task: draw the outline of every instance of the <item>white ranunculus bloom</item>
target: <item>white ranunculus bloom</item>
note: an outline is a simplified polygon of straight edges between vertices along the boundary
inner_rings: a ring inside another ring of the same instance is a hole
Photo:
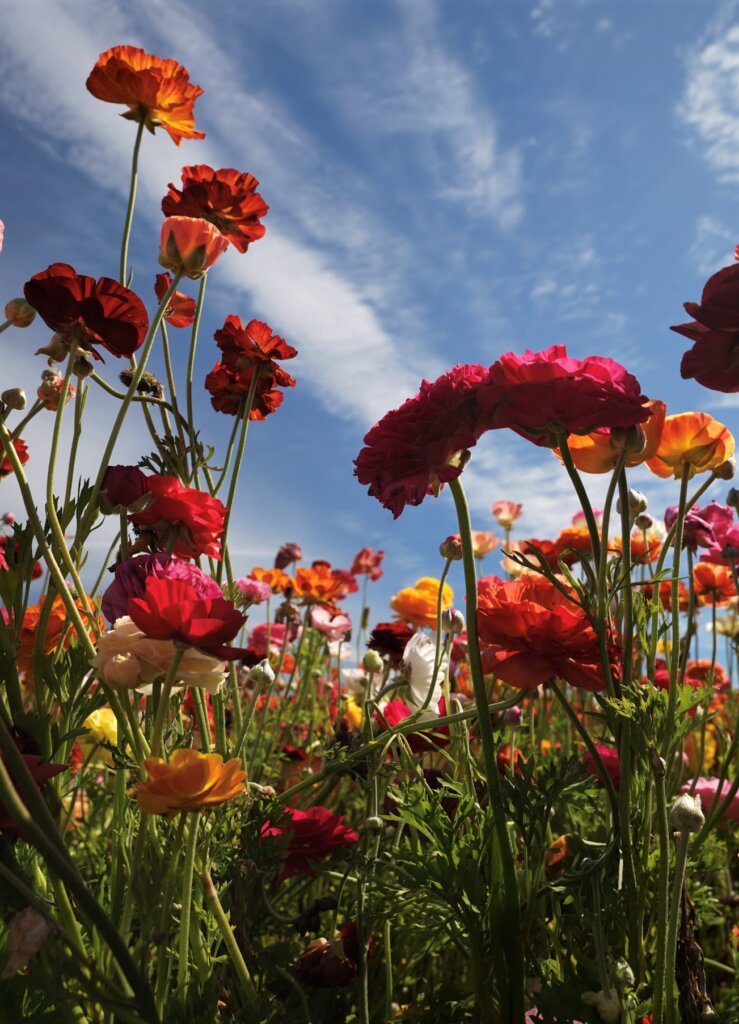
[[[410,692],[409,704],[415,711],[428,702],[426,711],[435,717],[437,713],[437,707],[442,695],[442,686],[445,674],[448,669],[448,658],[442,651],[433,692],[429,700],[429,690],[433,681],[436,649],[436,640],[421,632],[413,635],[406,645],[403,656],[403,664],[408,680]]]

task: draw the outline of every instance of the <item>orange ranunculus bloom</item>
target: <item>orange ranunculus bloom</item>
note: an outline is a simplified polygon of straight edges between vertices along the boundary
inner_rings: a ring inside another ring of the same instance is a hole
[[[471,533],[472,544],[474,557],[480,559],[494,550],[499,545],[499,540],[492,531],[479,531],[473,530]]]
[[[651,530],[647,531],[638,530],[631,534],[630,548],[632,565],[638,565],[652,563],[658,559],[664,539],[659,533]],[[616,535],[609,542],[609,551],[619,553],[622,549],[622,539],[620,535]]]
[[[392,598],[390,605],[399,618],[419,628],[426,626],[436,630],[437,622],[437,607],[440,581],[434,578],[425,577],[418,580],[414,586],[405,588]],[[445,584],[442,593],[442,611],[452,605],[454,595],[450,585]]]
[[[699,562],[694,567],[693,576],[694,591],[699,604],[704,605],[711,605],[714,601],[718,605],[727,604],[737,593],[731,569],[727,566],[704,562]]]
[[[561,555],[568,550],[582,555],[593,556],[592,543],[589,531],[586,527],[571,526],[562,530],[559,536],[554,543]],[[565,559],[566,564],[570,564],[574,559],[568,555]]]
[[[667,579],[659,582],[658,594],[658,598],[661,605],[667,610],[672,610],[672,584],[671,580]],[[689,592],[684,582],[680,580],[678,585],[679,601],[679,611],[686,612],[689,606]],[[646,602],[651,602],[654,596],[654,588],[653,584],[649,583],[640,588]]]
[[[204,754],[194,749],[179,749],[174,751],[168,763],[158,757],[145,759],[144,764],[148,779],[140,782],[136,794],[140,807],[148,813],[171,816],[180,811],[194,811],[219,805],[243,793],[246,774],[242,769],[240,759],[234,758],[224,763],[219,754]]]
[[[681,479],[686,464],[689,479],[697,473],[715,470],[733,455],[736,443],[730,431],[708,414],[700,412],[687,412],[666,417],[660,444],[655,457],[647,461],[648,468],[659,477],[666,478],[673,476],[677,479]]]
[[[585,435],[571,435],[568,439],[568,445],[575,467],[582,472],[597,474],[609,472],[615,468],[620,454],[619,448],[613,443],[611,430],[606,429]],[[654,458],[658,450],[665,422],[666,406],[664,402],[655,400],[646,403],[646,407],[652,410],[651,417],[639,427],[644,432],[646,439],[645,448],[640,452],[629,452],[624,463],[626,467],[635,467],[650,459]],[[560,450],[554,447],[553,452],[562,462]]]
[[[130,109],[123,117],[143,124],[153,133],[156,127],[162,126],[173,141],[179,146],[183,138],[202,139],[206,133],[194,130],[194,102],[204,91],[198,86],[189,82],[189,72],[173,59],[164,59],[128,44],[114,47],[101,54],[87,80],[87,89],[97,98],[106,102],[125,104]]]
[[[228,247],[228,241],[213,224],[199,218],[173,216],[165,219],[161,231],[159,262],[162,266],[175,272],[179,272],[192,279],[200,278],[219,258]]]
[[[254,567],[249,574],[250,578],[260,582],[268,583],[274,593],[280,592],[284,592],[289,588],[294,587],[294,582],[292,578],[281,569],[273,568],[265,569],[261,567]]]
[[[19,671],[32,675],[35,639],[46,597],[42,596],[38,603],[27,608],[24,615],[16,658]],[[53,653],[62,641],[66,650],[69,646],[72,638],[76,636],[75,630],[70,626],[63,600],[58,594],[54,599],[46,627],[43,651],[48,655]],[[90,616],[84,611],[84,605],[76,601],[84,622],[89,622]],[[104,619],[97,617],[101,630],[105,629]],[[95,639],[95,632],[91,626],[89,634],[91,639]],[[92,599],[88,597],[91,607],[93,604]]]
[[[332,571],[328,562],[315,562],[312,567],[302,567],[297,569],[294,584],[296,597],[300,597],[307,603],[315,603],[331,605],[345,594],[345,582]]]

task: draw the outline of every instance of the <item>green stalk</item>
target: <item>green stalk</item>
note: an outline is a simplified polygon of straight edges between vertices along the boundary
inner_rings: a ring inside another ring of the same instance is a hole
[[[199,328],[203,309],[207,278],[207,271],[200,279],[200,283],[195,315],[192,326],[190,346],[188,358],[186,384],[186,396],[187,426],[190,440],[193,474],[195,476],[196,460],[195,446],[196,442],[194,425],[193,382],[196,350]]]
[[[241,990],[249,1009],[253,1010],[256,1006],[258,998],[254,983],[222,906],[207,866],[203,863],[200,867],[200,876],[203,887],[206,904],[216,921],[222,939],[227,950]]]
[[[124,226],[120,258],[120,270],[119,279],[122,286],[127,286],[127,255],[137,188],[138,168],[138,159],[144,128],[144,119],[138,121],[138,127],[133,152],[129,195]]]
[[[678,925],[682,903],[682,891],[684,883],[688,849],[690,838],[690,830],[682,829],[679,836],[677,850],[677,857],[674,877],[667,935],[666,952],[667,993],[666,1018],[668,1024],[673,1024],[674,1018],[674,988],[672,982],[675,976]]]
[[[169,667],[158,702],[152,733],[151,750],[151,757],[161,757],[163,734],[166,720],[168,715],[171,691],[174,684],[178,667],[184,653],[184,647],[176,644],[174,657]]]
[[[653,995],[653,1024],[665,1024],[664,1007],[667,986],[668,990],[667,998],[671,1000],[674,977],[667,977],[667,937],[669,914],[669,877],[670,843],[665,787],[665,769],[663,763],[658,765],[653,764],[657,810],[657,818],[659,841],[659,867],[657,901],[657,946],[654,964]]]
[[[689,479],[688,465],[684,463],[677,517],[675,524],[673,568],[671,584],[672,625],[672,638],[670,654],[668,705],[666,715],[665,730],[660,752],[662,757],[666,759],[670,750],[674,728],[678,694],[678,683],[680,660],[680,624],[679,601],[679,585],[684,521],[687,510],[687,491]]]
[[[559,449],[566,469],[575,488],[586,519],[592,545],[595,564],[599,564],[600,558],[600,538],[598,529],[590,500],[579,473],[573,462],[567,439],[567,433],[563,431],[559,437]]]
[[[231,513],[246,443],[249,424],[249,418],[253,404],[259,377],[258,367],[252,367],[252,377],[246,399],[242,406],[240,413],[242,420],[242,425],[226,502],[226,510],[221,541],[223,557],[217,568],[216,580],[220,585],[222,578],[224,565],[225,565],[228,583],[233,584],[233,576],[226,543],[231,517]]]
[[[200,818],[200,811],[194,811],[192,815],[186,843],[185,859],[182,879],[180,925],[179,937],[177,986],[178,990],[183,990],[187,983],[189,970],[189,950],[192,894],[194,867]]]

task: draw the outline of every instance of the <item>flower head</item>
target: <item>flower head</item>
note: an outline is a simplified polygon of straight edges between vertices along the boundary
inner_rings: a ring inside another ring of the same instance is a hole
[[[221,540],[227,510],[220,500],[194,488],[183,487],[176,477],[151,475],[148,479],[148,489],[153,498],[147,508],[131,515],[129,520],[139,527],[153,531],[159,543],[163,546],[174,536],[174,545],[171,549],[174,554],[184,558],[196,558],[202,554],[220,560]]]
[[[166,218],[162,226],[160,244],[159,263],[164,267],[194,279],[201,277],[220,257],[228,247],[228,243],[213,225],[198,218],[178,216]]]
[[[342,640],[351,629],[352,625],[350,618],[344,614],[323,606],[319,605],[312,608],[310,614],[310,624],[331,642]]]
[[[198,86],[190,83],[188,71],[174,60],[161,58],[131,45],[119,45],[101,53],[85,84],[93,96],[103,101],[125,105],[130,109],[123,116],[131,120],[142,123],[153,133],[157,127],[162,126],[176,144],[180,145],[183,138],[202,139],[206,134],[194,129],[194,102],[204,91]]]
[[[25,464],[29,459],[28,448],[25,442],[21,438],[17,438],[11,442],[21,464]],[[3,454],[0,464],[0,478],[4,477],[14,472],[13,464],[7,454]]]
[[[733,436],[725,426],[706,413],[698,412],[689,412],[666,417],[661,440],[655,457],[647,461],[648,468],[656,475],[663,478],[672,476],[681,480],[685,471],[690,479],[697,473],[715,470],[733,455],[735,444]]]
[[[305,603],[330,604],[342,597],[345,590],[345,581],[333,571],[328,563],[315,561],[311,567],[301,567],[297,569],[294,580],[295,597],[304,599]]]
[[[499,545],[499,540],[493,532],[473,530],[471,534],[473,553],[475,558],[481,559],[494,550]]]
[[[73,267],[64,263],[53,263],[45,270],[34,275],[24,286],[25,297],[41,318],[57,335],[58,346],[49,348],[50,360],[59,361],[75,341],[81,350],[96,359],[102,359],[96,348],[101,347],[116,357],[130,357],[143,343],[149,323],[146,309],[140,298],[132,291],[111,278],[103,277],[99,279],[77,274]]]
[[[390,605],[399,618],[418,628],[426,626],[436,630],[437,618],[437,607],[439,595],[440,581],[434,578],[425,577],[418,580],[413,587],[402,588],[392,599]],[[454,597],[453,590],[448,584],[444,584],[441,605],[442,611],[452,605]]]
[[[516,503],[506,500],[501,500],[493,503],[491,507],[491,512],[501,527],[505,529],[510,529],[515,521],[522,515],[523,507],[520,503]]]
[[[378,580],[384,574],[381,565],[384,558],[384,551],[379,549],[376,553],[372,548],[363,548],[356,554],[351,567],[351,573],[355,576],[365,574],[373,581]]]
[[[184,328],[192,325],[195,317],[196,309],[195,300],[177,289],[170,298],[164,313],[164,319],[167,323],[176,328]],[[171,276],[167,273],[157,274],[155,281],[155,293],[157,298],[160,303],[171,285]]]
[[[301,561],[303,557],[302,549],[300,545],[294,542],[288,542],[280,546],[275,557],[274,567],[279,570],[283,570],[293,563]]]
[[[726,565],[722,565],[700,561],[693,568],[693,581],[695,594],[699,604],[708,604],[725,605],[738,594],[731,569]]]
[[[695,792],[701,803],[703,811],[707,813],[710,809],[714,800],[719,792],[719,778],[701,778],[697,781]],[[739,821],[739,793],[736,793],[725,811],[725,816],[732,820]],[[726,779],[720,789],[720,799],[725,798],[733,787],[730,779]],[[682,792],[688,792],[691,787],[690,782],[682,788]]]
[[[206,390],[211,394],[211,404],[216,411],[229,415],[241,416],[250,390],[255,370],[232,370],[224,362],[218,362],[206,376],[204,383]],[[258,379],[249,415],[249,421],[262,421],[281,406],[284,396],[282,391],[275,387],[271,378],[267,376]]]
[[[313,875],[313,862],[324,858],[344,847],[358,842],[358,834],[345,823],[343,816],[332,813],[327,807],[313,806],[304,811],[287,807],[283,809],[284,819],[279,827],[266,821],[261,830],[262,838],[285,836],[287,841],[287,858],[280,879],[300,874]]]
[[[240,759],[234,758],[224,763],[221,755],[213,753],[202,753],[194,749],[176,749],[167,762],[158,757],[145,759],[144,766],[148,778],[139,783],[136,794],[139,805],[147,813],[171,816],[180,811],[195,811],[214,807],[243,794],[246,774],[242,769]]]
[[[594,474],[600,474],[613,471],[622,453],[622,448],[614,441],[614,430],[604,428],[584,435],[572,434],[568,439],[568,446],[573,462],[579,471]],[[648,401],[645,407],[651,410],[650,418],[639,428],[644,434],[644,446],[637,451],[627,452],[623,463],[626,468],[638,466],[656,455],[661,439],[666,413],[666,404],[660,401]],[[552,449],[557,458],[563,461],[559,447]]]
[[[297,350],[285,342],[283,338],[273,333],[271,327],[264,322],[253,319],[245,327],[238,316],[229,315],[222,328],[215,332],[214,337],[218,346],[222,352],[222,361],[232,370],[249,370],[257,368],[261,376],[270,378],[273,384],[283,387],[293,387],[296,382],[279,364],[278,360],[288,360],[297,356]]]
[[[202,164],[182,168],[182,189],[170,183],[169,191],[162,201],[162,211],[166,216],[179,215],[201,218],[210,222],[242,253],[246,252],[250,243],[261,238],[266,231],[260,220],[267,214],[269,208],[256,190],[260,182],[251,175],[229,168],[217,170]]]
[[[140,555],[120,562],[116,565],[114,579],[103,595],[101,610],[110,623],[127,614],[128,603],[132,597],[142,597],[145,591],[145,581],[150,576],[168,579],[184,579],[203,597],[222,597],[222,591],[218,584],[192,563],[184,559],[162,553],[158,553],[151,555]]]
[[[407,644],[413,634],[413,628],[401,621],[387,623],[379,623],[373,628],[367,645],[368,649],[388,658],[395,667],[399,667]]]
[[[694,341],[693,348],[684,354],[681,365],[682,378],[692,378],[709,389],[726,393],[739,393],[739,265],[734,264],[719,271],[705,283],[700,304],[687,301],[684,305],[689,315],[695,318],[693,322],[674,326],[670,329]]]

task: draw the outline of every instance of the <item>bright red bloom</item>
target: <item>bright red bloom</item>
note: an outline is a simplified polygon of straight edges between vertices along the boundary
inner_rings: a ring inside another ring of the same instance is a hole
[[[40,755],[22,753],[22,757],[35,782],[39,789],[44,789],[48,780],[66,770],[67,765],[61,764],[44,764]],[[0,801],[0,832],[17,836],[18,830],[14,820],[4,805]],[[8,771],[14,781],[10,768],[6,765]]]
[[[162,199],[162,210],[165,216],[180,215],[205,219],[211,223],[242,253],[246,252],[250,243],[261,238],[266,231],[260,220],[270,209],[256,190],[260,182],[251,175],[229,168],[216,170],[206,165],[195,165],[182,168],[182,190],[170,182],[168,194]]]
[[[464,463],[464,452],[475,445],[485,428],[480,415],[478,394],[488,375],[484,366],[472,364],[457,366],[433,382],[422,381],[418,394],[387,414],[364,436],[365,445],[355,461],[355,473],[361,485],[369,485],[368,493],[376,498],[398,518],[406,505],[419,505],[428,494],[438,494],[443,484],[460,477]]]
[[[147,577],[143,598],[130,599],[127,611],[133,621],[150,639],[178,641],[220,658],[230,660],[241,656],[241,650],[223,646],[234,639],[246,620],[245,616],[238,612],[232,602],[222,598],[201,596],[197,589],[183,580]]]
[[[272,378],[273,383],[282,387],[294,387],[296,382],[279,364],[276,360],[287,360],[297,356],[297,350],[288,344],[283,339],[272,332],[272,328],[264,322],[253,319],[245,327],[238,316],[229,315],[226,319],[223,327],[214,333],[214,338],[223,355],[222,360],[231,370],[249,370],[254,367],[258,368],[261,375]]]
[[[596,749],[611,780],[615,790],[619,789],[621,780],[620,763],[618,753],[614,748],[601,744],[596,744]],[[586,750],[583,755],[583,763],[586,770],[589,774],[597,775],[599,784],[603,786],[604,782],[600,767],[590,752]]]
[[[384,551],[379,549],[376,553],[372,548],[364,548],[359,551],[355,557],[350,570],[353,575],[367,574],[370,580],[375,581],[379,579],[384,574],[381,565],[384,558]]]
[[[198,86],[190,83],[188,71],[174,60],[161,58],[129,45],[119,45],[101,53],[86,83],[88,89],[98,100],[127,105],[130,110],[121,116],[142,123],[153,133],[156,127],[162,126],[176,144],[180,145],[183,138],[202,139],[206,135],[194,129],[194,102],[204,91]]]
[[[204,384],[211,397],[211,404],[216,411],[229,415],[238,416],[241,412],[250,389],[254,370],[232,370],[222,362],[218,362],[206,376]],[[284,397],[283,392],[273,386],[273,378],[266,376],[257,382],[249,417],[249,421],[262,421],[281,406]]]
[[[556,447],[558,431],[579,434],[590,433],[600,428],[629,427],[646,421],[650,414],[638,381],[617,362],[603,357],[588,357],[583,360],[567,357],[566,346],[556,345],[537,353],[527,350],[522,356],[511,352],[502,356],[490,367],[489,384],[484,400],[490,412],[490,427],[509,427],[538,445]]]
[[[48,326],[60,335],[62,343],[68,348],[76,341],[80,348],[97,359],[102,359],[95,346],[101,346],[116,357],[129,357],[143,344],[149,324],[148,315],[143,302],[134,292],[106,276],[96,280],[92,277],[77,274],[73,267],[64,263],[53,263],[46,270],[33,276],[24,286],[25,297]]]
[[[343,816],[334,814],[327,807],[313,806],[304,811],[287,807],[283,809],[284,819],[281,826],[273,826],[268,820],[262,827],[261,834],[263,838],[287,836],[287,858],[280,879],[299,874],[314,875],[313,862],[325,858],[337,850],[357,842],[359,837],[355,831],[345,824]]]
[[[543,576],[526,574],[518,580],[502,582],[496,577],[483,578],[478,585],[478,627],[486,670],[510,685],[532,690],[553,677],[565,680],[574,686],[597,691],[603,689],[605,684],[596,633],[586,613]]]
[[[415,753],[420,753],[435,750],[441,747],[445,747],[449,742],[449,725],[436,726],[432,715],[425,723],[427,727],[424,731],[414,732],[407,735],[406,739],[411,750]],[[376,711],[373,716],[375,721],[380,727],[382,731],[386,731],[386,725],[392,729],[410,717],[415,712],[403,699],[394,699],[389,701],[381,708],[381,713]],[[443,717],[446,713],[446,706],[443,696],[437,706],[438,715]]]
[[[28,449],[26,443],[20,438],[16,438],[12,443],[21,464],[25,464],[29,459]],[[14,471],[11,461],[5,453],[0,463],[0,478],[10,474]]]
[[[709,389],[727,393],[739,393],[739,265],[734,264],[717,272],[705,283],[700,304],[687,302],[683,305],[688,314],[694,318],[694,322],[672,326],[672,330],[694,341],[693,348],[684,354],[681,365],[682,378],[692,378]]]
[[[146,509],[129,516],[130,522],[142,528],[153,531],[160,546],[166,547],[168,538],[175,532],[177,538],[171,553],[183,558],[196,558],[202,554],[220,560],[221,541],[227,509],[218,499],[196,489],[184,487],[176,477],[151,475],[148,479],[148,489],[154,500]]]
[[[198,218],[182,217],[167,217],[162,225],[160,243],[159,263],[164,267],[183,274],[192,279],[197,279],[213,266],[228,247],[228,243],[211,224]]]
[[[176,328],[184,328],[193,324],[196,311],[196,304],[195,300],[176,289],[169,301],[164,313],[164,319],[167,323]],[[155,287],[156,298],[161,302],[170,286],[172,281],[171,277],[168,273],[156,274]]]

